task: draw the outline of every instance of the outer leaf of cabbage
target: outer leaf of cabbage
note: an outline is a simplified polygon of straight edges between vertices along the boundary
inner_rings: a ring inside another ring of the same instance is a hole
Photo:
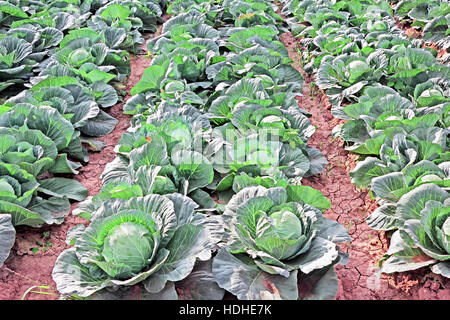
[[[219,286],[236,295],[240,300],[264,300],[271,296],[275,299],[297,300],[298,296],[297,281],[297,271],[293,271],[287,278],[280,275],[275,275],[267,273],[262,270],[248,257],[237,256],[233,255],[224,249],[221,249],[213,261],[213,272],[216,280]]]
[[[1,214],[0,217],[0,266],[2,266],[4,262],[9,255],[11,249],[15,242],[15,236],[16,232],[11,222],[11,216],[7,214]]]

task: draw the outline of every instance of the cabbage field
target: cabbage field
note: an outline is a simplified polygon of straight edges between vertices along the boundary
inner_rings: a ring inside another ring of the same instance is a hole
[[[0,5],[0,300],[350,300],[450,300],[450,2],[443,0],[186,0],[1,0]]]

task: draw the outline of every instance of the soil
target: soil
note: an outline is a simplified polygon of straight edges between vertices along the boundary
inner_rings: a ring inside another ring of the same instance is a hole
[[[370,196],[368,190],[358,190],[351,182],[349,173],[356,165],[357,156],[345,150],[343,141],[334,139],[331,133],[334,126],[343,122],[331,115],[331,105],[323,91],[315,87],[310,87],[315,78],[307,74],[303,71],[300,57],[297,52],[298,42],[290,33],[284,33],[280,39],[287,49],[296,69],[300,71],[304,79],[303,96],[297,97],[299,107],[307,110],[312,114],[311,123],[316,127],[316,131],[309,141],[309,145],[318,149],[324,154],[329,163],[325,170],[320,174],[303,180],[302,184],[316,188],[331,200],[331,208],[325,212],[323,216],[337,221],[348,229],[352,241],[340,246],[343,252],[349,253],[349,259],[347,265],[340,265],[336,267],[339,280],[339,287],[336,300],[409,300],[413,299],[428,300],[448,300],[450,296],[450,280],[433,274],[426,270],[390,275],[383,274],[379,279],[377,265],[379,260],[388,248],[389,240],[385,233],[372,230],[365,222],[365,218],[379,206]]]
[[[41,228],[20,227],[16,228],[16,241],[8,258],[0,269],[0,300],[18,300],[22,298],[29,300],[43,300],[58,299],[59,297],[56,287],[51,275],[53,267],[57,258],[62,251],[69,247],[65,242],[67,231],[79,223],[87,225],[87,221],[70,213],[78,204],[73,203],[69,214],[61,225],[45,226]],[[90,152],[89,162],[79,170],[79,174],[72,177],[88,188],[88,195],[95,195],[101,188],[101,181],[100,176],[106,164],[112,161],[115,157],[114,148],[122,135],[130,125],[130,116],[123,114],[123,105],[131,96],[130,91],[141,78],[144,70],[149,66],[151,61],[145,54],[145,44],[143,44],[141,53],[137,55],[130,55],[131,73],[122,89],[127,91],[123,101],[104,111],[119,120],[114,130],[109,134],[98,139],[105,143],[104,149],[99,152]],[[160,29],[156,34],[149,34],[143,35],[146,39],[151,38],[159,34]],[[23,296],[29,289],[46,293],[36,293],[30,292]],[[45,286],[48,288],[33,288],[33,286]],[[167,21],[168,16],[162,18]]]
[[[410,37],[415,39],[422,38],[422,31],[419,29],[410,26],[412,24],[405,21],[400,21],[398,17],[395,17],[396,22],[396,26],[404,31],[405,35],[408,37]]]

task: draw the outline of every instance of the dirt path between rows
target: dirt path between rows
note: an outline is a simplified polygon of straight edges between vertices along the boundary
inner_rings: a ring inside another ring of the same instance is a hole
[[[352,239],[351,243],[341,246],[342,250],[350,254],[348,262],[345,266],[336,266],[339,282],[339,290],[336,300],[365,300],[450,299],[450,285],[448,280],[430,274],[427,270],[395,275],[384,275],[377,277],[377,263],[388,247],[388,240],[384,233],[370,229],[364,219],[377,208],[377,204],[370,196],[367,190],[363,191],[359,190],[351,183],[349,172],[354,168],[357,156],[346,151],[342,140],[334,140],[331,131],[341,121],[333,117],[331,113],[331,106],[325,94],[313,85],[314,77],[303,72],[301,59],[297,50],[299,42],[289,33],[284,33],[279,39],[287,48],[296,69],[301,72],[304,80],[303,96],[297,98],[300,108],[306,109],[312,114],[311,123],[316,127],[316,131],[309,141],[309,145],[318,149],[325,155],[329,163],[325,170],[319,175],[304,179],[303,184],[316,188],[332,201],[331,208],[324,213],[326,217],[337,221],[347,228]]]
[[[0,300],[20,300],[26,291],[34,286],[48,286],[44,289],[37,288],[33,290],[46,292],[49,294],[30,293],[25,296],[26,300],[46,300],[59,298],[54,281],[51,276],[52,270],[56,260],[60,253],[69,246],[65,242],[67,231],[79,223],[88,224],[86,220],[71,214],[77,203],[73,203],[69,214],[61,225],[47,226],[37,229],[26,227],[17,227],[16,242],[10,255],[0,270]],[[131,116],[122,113],[123,105],[131,96],[130,91],[141,78],[144,70],[149,66],[151,61],[145,54],[145,44],[143,44],[141,54],[130,56],[131,73],[127,80],[124,89],[127,93],[122,102],[105,111],[119,121],[112,133],[98,139],[105,143],[104,149],[100,152],[90,152],[90,162],[79,170],[79,174],[73,177],[88,189],[88,195],[95,195],[101,188],[100,176],[106,164],[112,161],[115,157],[114,148],[122,135],[130,125]],[[158,35],[162,26],[156,34],[147,34],[143,36],[146,40]]]

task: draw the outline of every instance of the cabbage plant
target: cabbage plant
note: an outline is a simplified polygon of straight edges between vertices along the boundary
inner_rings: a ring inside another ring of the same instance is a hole
[[[389,63],[387,67],[388,79],[389,80],[388,85],[396,89],[402,96],[414,95],[414,90],[418,84],[423,83],[433,78],[447,78],[450,72],[450,68],[443,64],[438,63],[432,53],[422,48],[417,48],[398,46],[393,48],[395,52],[389,58]]]
[[[18,27],[11,29],[7,32],[7,35],[14,36],[25,40],[32,45],[32,54],[28,57],[34,59],[40,63],[51,51],[51,49],[57,46],[63,38],[63,32],[53,27],[47,26],[43,27],[38,24],[35,25],[31,24],[25,24]]]
[[[289,143],[292,148],[300,146],[304,146],[315,131],[315,127],[310,122],[308,118],[297,108],[291,108],[285,110],[274,107],[268,107],[255,103],[248,103],[244,101],[237,104],[232,113],[231,123],[238,129],[242,130],[255,131],[262,129],[266,130],[275,136],[279,136],[280,141]]]
[[[395,14],[403,19],[411,21],[413,26],[423,29],[423,37],[429,42],[435,42],[440,47],[444,49],[444,50],[448,48],[448,29],[450,13],[450,6],[446,2],[435,0],[422,0],[418,1],[399,1],[395,8]]]
[[[0,127],[0,141],[2,146],[0,150],[0,161],[4,163],[16,164],[26,171],[34,176],[38,176],[52,167],[55,163],[58,152],[56,145],[51,139],[38,130],[29,130]]]
[[[193,77],[191,80],[202,80],[203,75],[199,71],[206,65],[201,61],[198,66],[192,63],[196,58],[185,54],[191,51],[179,50],[178,63],[171,59],[170,60],[158,59],[161,65],[154,64],[145,70],[143,76],[136,86],[132,88],[131,93],[134,96],[128,100],[124,108],[125,113],[135,115],[132,121],[134,123],[145,120],[147,116],[152,114],[163,105],[178,106],[197,106],[201,108],[205,105],[210,86],[213,84],[209,81],[203,81],[189,82],[181,77],[181,73],[185,73]],[[186,66],[183,65],[183,61],[186,61]]]
[[[445,128],[447,119],[446,110],[450,104],[445,102],[446,100],[437,84],[435,85],[430,80],[415,87],[415,103],[403,97],[391,88],[379,85],[365,88],[357,103],[348,105],[344,107],[335,107],[332,111],[335,117],[348,120],[345,124],[337,126],[333,129],[333,134],[352,144],[345,148],[359,154],[378,154],[381,146],[385,141],[387,136],[392,138],[392,133],[400,132],[402,127],[412,140],[414,136],[419,137],[416,133],[426,130],[433,132],[440,131],[439,136],[445,132],[435,127]],[[445,140],[437,139],[429,142],[439,143],[445,149]],[[427,140],[420,137],[418,140]]]
[[[47,137],[53,141],[58,151],[58,156],[54,164],[51,168],[51,172],[58,173],[77,173],[76,169],[78,169],[81,165],[68,159],[68,155],[76,160],[88,161],[87,151],[82,147],[80,137],[80,132],[75,130],[70,122],[61,115],[58,110],[48,106],[43,106],[37,107],[27,103],[19,103],[10,108],[7,112],[0,115],[0,127],[13,128],[17,129],[23,132],[27,130],[36,130],[40,131]]]
[[[331,104],[339,106],[344,99],[351,100],[355,99],[358,92],[367,85],[379,83],[381,78],[385,75],[388,63],[388,59],[382,51],[379,49],[372,52],[367,58],[361,54],[342,54],[335,57],[331,56],[326,56],[322,58],[317,74],[316,82],[320,89],[326,90],[326,93],[329,97]]]
[[[120,41],[120,39],[110,39],[110,37],[118,37],[118,35],[110,35],[103,32],[99,33],[89,28],[83,28],[70,31],[62,40],[59,45],[59,48],[50,59],[42,68],[44,69],[54,63],[67,67],[81,79],[85,80],[89,84],[99,81],[106,83],[114,79],[120,81],[124,79],[130,72],[130,64],[127,58],[128,54],[126,51],[113,49],[107,46],[115,46],[115,42]]]
[[[284,129],[285,119],[267,116],[268,126],[259,125],[250,129],[244,127],[236,128],[230,123],[215,128],[211,135],[211,142],[205,150],[205,154],[213,166],[215,171],[221,175],[214,188],[219,191],[226,190],[232,186],[234,177],[242,172],[254,176],[267,175],[277,179],[283,179],[297,183],[304,177],[319,173],[326,167],[327,160],[319,150],[307,146],[302,139],[302,134],[308,135],[307,130],[309,125],[307,122],[302,128],[306,131],[300,133],[294,128]]]
[[[449,224],[450,214],[450,197],[449,192],[435,184],[428,183],[422,185],[403,195],[396,205],[384,205],[371,215],[376,214],[379,220],[383,218],[384,224],[377,224],[379,230],[388,230],[397,229],[392,235],[389,249],[386,253],[386,260],[382,262],[381,272],[389,273],[413,270],[429,266],[434,273],[450,278],[450,248],[449,244],[450,238]],[[373,225],[376,219],[371,219]]]
[[[184,79],[190,82],[198,82],[207,81],[206,77],[205,70],[218,53],[218,47],[215,42],[208,39],[190,39],[190,40],[177,44],[176,48],[165,54],[160,54],[152,60],[152,66],[163,65],[167,60],[171,60],[172,77],[176,79]]]
[[[197,260],[207,261],[211,256],[211,237],[208,227],[208,218],[195,210],[197,206],[192,200],[180,194],[173,193],[165,196],[152,194],[142,197],[136,197],[129,200],[119,199],[108,200],[97,210],[91,213],[91,222],[88,227],[80,226],[70,234],[67,241],[75,245],[65,251],[57,258],[52,275],[58,290],[64,295],[76,295],[80,297],[88,297],[106,288],[112,291],[123,291],[139,283],[154,297],[168,295],[176,297],[175,287],[179,281],[186,279],[192,271]]]
[[[61,224],[68,213],[70,209],[70,204],[69,199],[80,201],[86,197],[88,191],[80,183],[72,179],[60,178],[52,178],[44,180],[37,180],[35,176],[22,169],[19,165],[12,163],[5,163],[0,161],[0,267],[9,254],[11,248],[15,241],[15,226],[22,226],[39,227],[45,224]],[[30,156],[31,153],[10,151],[13,154],[17,154],[17,157]],[[27,142],[18,142],[18,148],[24,147],[29,147]],[[37,152],[43,152],[38,145]],[[25,150],[33,150],[31,147]],[[4,135],[10,138],[13,136]],[[39,163],[35,165],[39,167]]]
[[[237,27],[251,27],[257,25],[276,25],[282,21],[282,19],[274,10],[271,3],[267,3],[263,1],[240,1],[242,0],[232,1],[226,0],[221,4],[224,9],[222,20],[229,22]]]
[[[82,5],[81,1],[77,1],[61,2],[57,0],[43,1],[37,1],[27,2],[26,6],[19,0],[9,0],[8,2],[17,6],[20,6],[29,16],[28,20],[26,16],[19,20],[13,22],[10,27],[12,27],[26,23],[35,22],[40,17],[44,17],[41,22],[45,22],[52,26],[58,27],[58,29],[62,30],[76,26],[82,26],[91,15],[90,9],[94,10],[98,2],[83,3]]]
[[[450,102],[450,93],[448,89],[449,85],[449,79],[443,79],[442,84],[439,78],[437,78],[419,84],[415,87],[414,94],[414,99],[419,107],[432,107],[444,103]]]
[[[62,223],[64,218],[69,212],[70,204],[68,199],[80,201],[86,197],[88,191],[79,182],[71,179],[61,178],[51,178],[44,180],[37,180],[34,176],[23,170],[18,165],[12,164],[8,164],[0,162],[0,211],[11,215],[13,225],[25,225],[35,227],[45,224],[58,224]]]
[[[216,124],[222,124],[232,119],[232,113],[236,105],[244,103],[255,103],[267,107],[277,107],[281,109],[288,109],[292,107],[298,109],[298,103],[295,99],[296,93],[291,91],[299,88],[299,83],[290,87],[282,85],[278,86],[270,76],[264,75],[255,75],[254,77],[241,79],[229,86],[222,87],[209,97],[209,103],[208,115],[212,122]],[[310,115],[306,110],[300,109],[303,114]]]
[[[87,21],[89,28],[100,32],[104,35],[108,48],[123,49],[134,52],[138,52],[144,41],[139,31],[144,30],[148,32],[156,32],[156,24],[162,14],[162,12],[157,2],[151,1],[118,1],[114,2],[108,2],[96,11],[96,14]]]
[[[305,71],[310,72],[317,69],[320,65],[322,59],[328,55],[336,56],[345,53],[360,52],[367,55],[374,51],[374,49],[368,46],[362,35],[358,29],[342,26],[333,20],[318,29],[316,37],[303,39],[301,43],[307,50],[303,55],[306,60]]]
[[[209,120],[193,107],[176,108],[161,108],[157,113],[147,119],[146,123],[123,135],[116,149],[119,153],[118,157],[112,162],[106,166],[102,176],[103,184],[115,183],[125,180],[133,181],[132,174],[141,170],[146,170],[142,167],[155,166],[162,167],[158,174],[159,179],[165,183],[159,183],[153,192],[163,194],[177,191],[191,197],[204,207],[205,203],[198,198],[206,199],[208,206],[211,202],[211,197],[200,189],[213,182],[213,167],[210,162],[202,153],[207,137],[206,133],[210,128]]]
[[[0,41],[0,79],[2,83],[0,85],[0,91],[5,89],[10,86],[17,83],[22,83],[29,79],[33,74],[32,69],[38,65],[38,62],[32,58],[33,46],[25,40],[12,36],[5,36]]]
[[[15,1],[0,1],[0,24],[6,26],[10,26],[14,21],[24,19],[22,18],[27,18],[28,16],[26,12],[20,8],[19,3]]]
[[[166,12],[172,16],[176,16],[183,13],[193,11],[197,11],[205,15],[208,21],[214,22],[220,14],[224,9],[222,6],[217,4],[212,0],[204,1],[206,0],[190,0],[186,1],[180,0],[174,0],[167,4]]]
[[[286,47],[278,40],[278,31],[274,25],[257,25],[249,28],[237,27],[227,29],[226,35],[228,38],[225,44],[226,48],[235,53],[241,52],[243,48],[249,48],[254,46],[257,44],[264,48],[268,49],[273,54],[277,53],[282,55],[284,57],[288,57],[288,53]]]
[[[313,288],[309,297],[300,296],[300,298],[323,299],[333,299],[337,292],[337,279],[333,266],[342,259],[336,243],[350,240],[347,230],[337,222],[324,218],[321,211],[313,206],[328,201],[320,192],[301,186],[267,188],[260,186],[251,186],[242,189],[230,199],[222,216],[224,225],[224,245],[213,259],[213,274],[219,286],[234,294],[240,299],[298,299],[302,290],[302,282],[317,277],[312,283]]]
[[[191,39],[196,38],[209,39],[214,41],[220,39],[220,33],[214,28],[206,23],[205,18],[200,12],[193,10],[188,12],[182,13],[172,18],[165,22],[162,28],[160,36],[150,39],[146,44],[148,51],[153,52],[152,48],[157,42],[171,40],[175,42],[180,42]]]
[[[65,118],[69,120],[74,128],[85,135],[94,137],[103,136],[111,132],[119,121],[103,111],[100,107],[109,107],[117,103],[118,97],[115,91],[112,87],[106,88],[107,85],[98,82],[94,85],[90,87],[84,86],[78,82],[71,84],[66,84],[63,79],[54,77],[43,81],[30,90],[26,90],[6,101],[5,105],[13,107],[19,103],[28,103],[36,106],[43,105],[49,106],[57,110]],[[103,91],[100,95],[98,91]]]
[[[411,131],[409,136],[401,127],[397,132],[394,127],[393,130],[387,130],[387,136],[381,135],[382,140],[378,141],[375,137],[371,141],[374,152],[379,151],[378,158],[370,156],[359,162],[356,166],[350,173],[353,183],[358,187],[365,188],[369,186],[374,178],[393,172],[397,172],[401,171],[405,168],[423,160],[428,160],[439,163],[445,159],[445,155],[448,150],[446,143],[448,133],[444,129],[433,126],[426,128],[416,128]]]
[[[450,188],[450,163],[448,160],[437,165],[428,160],[422,160],[415,164],[406,167],[400,172],[394,172],[379,176],[372,179],[371,187],[374,194],[379,198],[391,201],[396,202],[405,194],[423,184],[435,183],[437,185],[446,188]]]
[[[274,85],[282,85],[288,87],[284,90],[293,91],[300,93],[302,86],[303,79],[300,73],[289,64],[293,61],[290,58],[263,46],[256,44],[256,45],[243,50],[236,54],[232,53],[228,54],[225,60],[212,65],[206,70],[209,79],[213,79],[213,84],[222,83],[228,83],[232,84],[237,81],[243,78],[251,78],[258,75],[265,75],[271,78]]]
[[[18,165],[10,164],[0,163],[0,208],[2,213],[9,213],[12,218],[12,223],[15,225],[29,225],[33,226],[43,224],[44,221],[37,212],[27,209],[30,204],[39,185],[34,176],[21,169]]]

